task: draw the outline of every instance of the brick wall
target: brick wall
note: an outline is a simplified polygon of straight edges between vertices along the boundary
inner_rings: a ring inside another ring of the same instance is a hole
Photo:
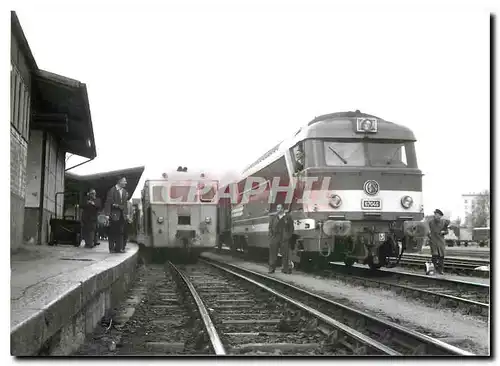
[[[23,242],[24,205],[26,188],[26,172],[27,150],[27,143],[16,130],[12,125],[11,128],[11,140],[10,144],[11,154],[11,174],[10,178],[11,188],[11,249],[17,249]]]

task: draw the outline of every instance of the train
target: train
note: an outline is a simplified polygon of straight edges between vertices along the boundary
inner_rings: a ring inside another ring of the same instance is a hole
[[[458,246],[462,246],[466,247],[471,244],[476,243],[480,247],[490,246],[490,227],[466,228],[461,228],[456,225],[452,224],[448,230],[448,234],[444,238],[446,243],[448,247]]]
[[[294,221],[294,234],[290,242],[292,265],[306,269],[322,267],[331,261],[343,261],[348,267],[358,263],[365,264],[374,269],[397,266],[404,252],[411,253],[420,252],[428,234],[428,227],[425,223],[422,188],[422,172],[418,166],[415,145],[416,139],[410,128],[358,111],[338,112],[316,117],[293,134],[276,145],[244,169],[239,179],[220,186],[218,180],[208,178],[204,173],[190,172],[185,168],[163,175],[163,179],[146,181],[142,191],[139,212],[134,218],[137,229],[136,241],[142,246],[195,260],[201,252],[226,246],[249,255],[257,254],[268,255],[269,242],[268,237],[270,216],[276,213],[277,204],[283,205]],[[187,190],[194,185],[202,185],[205,193],[186,200]],[[185,197],[179,202],[165,196],[175,190],[173,196]],[[226,193],[236,191],[237,199],[227,199]],[[280,191],[290,186],[293,193]]]
[[[372,269],[397,266],[404,251],[411,253],[420,251],[428,233],[428,228],[423,221],[424,215],[422,188],[422,172],[418,167],[414,133],[409,128],[357,110],[353,112],[337,112],[317,117],[261,156],[243,171],[241,179],[231,183],[237,185],[240,202],[249,189],[260,192],[244,202],[229,205],[219,203],[218,212],[219,248],[224,244],[235,250],[250,254],[259,252],[268,253],[269,216],[275,214],[277,204],[282,204],[293,219],[295,232],[291,240],[292,262],[296,266],[308,269],[322,267],[331,261],[343,261],[348,267],[356,263],[366,264]],[[277,176],[286,185],[293,181],[294,191],[292,201],[284,194],[271,193],[277,188],[274,180]],[[249,188],[247,182],[254,177],[261,178],[260,182]],[[307,179],[314,182],[305,190]],[[307,199],[303,197],[306,190],[311,198]]]
[[[161,179],[151,180],[146,180],[141,193],[141,200],[135,205],[132,223],[134,233],[131,239],[139,244],[143,252],[148,254],[151,260],[167,258],[173,261],[195,262],[201,252],[216,247],[217,207],[218,180],[210,179],[205,173],[188,171],[186,167],[178,167],[176,171],[164,172]]]

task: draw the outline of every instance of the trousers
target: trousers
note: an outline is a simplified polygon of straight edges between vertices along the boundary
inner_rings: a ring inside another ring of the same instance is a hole
[[[96,224],[94,223],[84,223],[82,227],[82,235],[83,239],[85,242],[85,247],[94,247],[96,228]]]
[[[123,240],[124,242],[124,221],[123,216],[120,216],[120,219],[115,221],[111,220],[109,228],[109,236],[108,240],[110,252],[118,252],[124,249]]]
[[[289,270],[290,262],[290,246],[288,240],[275,240],[271,239],[270,247],[269,252],[269,265],[270,269],[274,270],[276,268],[276,264],[278,253],[280,251],[282,258],[282,271],[285,272]]]

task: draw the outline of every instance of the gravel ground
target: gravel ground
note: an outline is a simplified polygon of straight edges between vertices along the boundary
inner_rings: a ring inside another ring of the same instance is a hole
[[[471,282],[490,285],[490,278],[485,278],[469,276],[464,276],[453,274],[446,274],[446,272],[443,276],[438,274],[436,276],[442,277],[447,279],[464,281],[467,282]],[[425,274],[425,270],[419,269],[406,268],[394,267],[396,268],[386,269],[387,268],[380,269],[385,271],[400,272],[405,273],[403,272],[412,273]],[[366,266],[355,264],[354,266],[366,267]]]
[[[174,283],[170,276],[165,274],[163,266],[151,266],[139,267],[136,279],[127,296],[118,307],[105,316],[98,325],[92,334],[88,336],[85,343],[75,355],[80,356],[156,356],[198,354],[203,354],[204,352],[193,349],[197,329],[199,325],[187,308]],[[126,309],[135,308],[132,316],[119,322],[120,315]],[[133,304],[125,302],[133,298]],[[166,304],[169,308],[157,308]],[[112,326],[108,327],[112,318],[113,320]],[[167,302],[166,297],[173,300]]]
[[[397,295],[390,291],[360,287],[354,287],[332,279],[325,280],[313,274],[301,273],[294,273],[286,276],[278,271],[271,276],[288,282],[300,287],[346,304],[352,305],[357,308],[408,327],[414,330],[439,338],[448,343],[478,354],[485,355],[489,354],[489,333],[488,324],[480,319],[460,314],[447,309],[433,309],[413,300]],[[202,255],[227,263],[236,264],[242,268],[249,269],[259,273],[267,274],[267,266],[251,262],[247,262],[225,255],[220,255],[213,253],[206,253]]]

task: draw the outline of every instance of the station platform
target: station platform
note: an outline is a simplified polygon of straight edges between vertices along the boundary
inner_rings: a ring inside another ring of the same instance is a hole
[[[55,355],[69,355],[84,342],[86,334],[90,333],[107,311],[120,301],[134,277],[139,253],[137,245],[128,242],[125,253],[109,253],[107,242],[102,242],[99,246],[92,248],[65,246],[28,246],[11,256],[11,355],[16,356]]]

